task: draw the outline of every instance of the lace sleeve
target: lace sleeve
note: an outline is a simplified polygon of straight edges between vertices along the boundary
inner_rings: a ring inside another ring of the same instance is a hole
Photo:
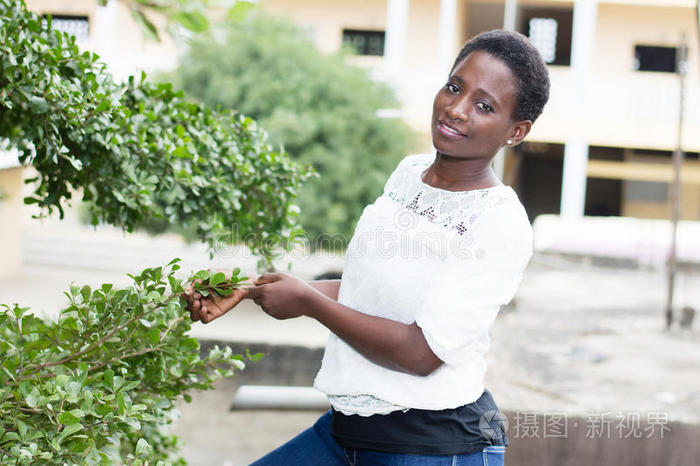
[[[532,253],[532,230],[525,214],[519,206],[509,205],[500,205],[488,209],[474,225],[467,240],[459,250],[451,251],[447,257],[431,261],[424,275],[427,279],[424,288],[423,298],[416,315],[416,323],[422,330],[430,347],[437,356],[447,364],[457,363],[470,356],[470,351],[486,352],[488,345],[488,332],[502,304],[506,304],[512,299],[521,280],[522,273]]]

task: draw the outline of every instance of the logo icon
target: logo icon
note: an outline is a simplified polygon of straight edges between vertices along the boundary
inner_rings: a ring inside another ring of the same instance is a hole
[[[479,420],[479,428],[482,434],[488,439],[500,439],[504,437],[508,427],[508,421],[499,410],[489,410],[482,414]]]

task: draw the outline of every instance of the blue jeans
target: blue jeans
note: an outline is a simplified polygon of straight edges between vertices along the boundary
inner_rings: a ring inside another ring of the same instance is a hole
[[[311,427],[286,443],[252,464],[251,466],[406,466],[504,466],[505,446],[490,446],[481,451],[469,454],[447,455],[425,455],[388,453],[364,450],[345,448],[338,444],[330,433],[331,413],[329,410]]]

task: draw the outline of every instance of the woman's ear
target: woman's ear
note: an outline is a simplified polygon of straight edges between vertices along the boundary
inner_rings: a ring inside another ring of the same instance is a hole
[[[510,135],[508,139],[510,141],[509,146],[515,146],[519,144],[529,133],[531,129],[532,125],[532,121],[528,120],[523,120],[513,123],[510,131]]]

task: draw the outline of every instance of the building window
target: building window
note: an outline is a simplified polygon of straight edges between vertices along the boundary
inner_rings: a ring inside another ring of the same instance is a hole
[[[662,182],[643,181],[637,180],[625,180],[624,185],[624,196],[627,201],[638,202],[661,203],[666,203],[668,200],[668,183]]]
[[[526,7],[521,8],[519,14],[519,32],[527,36],[539,51],[546,63],[554,65],[570,66],[573,16],[573,8]]]
[[[343,37],[343,43],[348,44],[354,48],[359,55],[375,55],[382,56],[384,53],[385,31],[381,31],[361,30],[345,29],[342,31]]]
[[[75,36],[77,41],[87,41],[89,37],[89,24],[87,16],[51,15],[52,19],[52,29],[67,33]]]
[[[529,23],[529,38],[532,43],[538,50],[546,63],[553,63],[556,57],[556,48],[558,23],[555,19],[549,18],[532,18]]]
[[[635,56],[634,69],[638,71],[670,72],[672,73],[676,72],[676,58],[677,50],[675,47],[649,46],[635,45]]]

